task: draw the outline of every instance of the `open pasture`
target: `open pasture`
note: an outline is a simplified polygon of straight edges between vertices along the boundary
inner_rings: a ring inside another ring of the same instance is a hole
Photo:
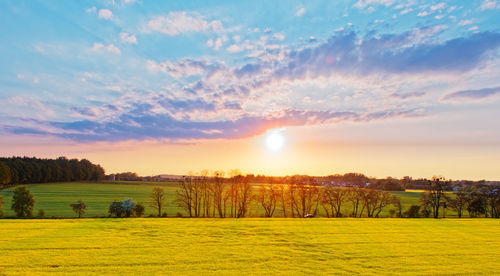
[[[129,198],[142,203],[146,206],[146,216],[152,214],[156,214],[156,211],[148,206],[149,196],[153,188],[157,186],[161,187],[165,190],[166,198],[166,210],[169,216],[174,216],[179,212],[186,215],[184,211],[177,207],[174,202],[175,196],[175,192],[178,187],[176,182],[79,182],[57,183],[29,184],[28,186],[35,198],[35,215],[39,209],[44,209],[47,217],[76,217],[70,206],[68,205],[82,199],[88,207],[85,217],[103,216],[107,216],[109,204],[115,200],[120,201]],[[416,190],[408,192],[390,192],[399,196],[404,210],[413,204],[419,204],[419,199],[422,193]],[[3,195],[5,216],[7,217],[16,215],[10,208],[14,186],[6,189],[0,190],[0,195]],[[253,204],[250,209],[248,216],[261,216],[263,212],[259,205]],[[343,203],[342,213],[346,214],[350,213],[350,202]],[[389,209],[395,209],[395,206],[387,206],[381,214],[382,217],[387,217]],[[453,217],[457,215],[450,210],[446,210],[446,217]],[[274,216],[282,216],[278,207]],[[253,192],[258,193],[258,186],[263,184],[256,184]],[[323,215],[323,210],[320,206],[320,216]]]
[[[498,273],[500,258],[500,220],[490,219],[336,219],[210,219],[166,218],[132,218],[124,219],[0,220],[0,250],[2,257],[0,264],[0,275],[25,274],[72,274],[76,273],[100,275],[119,274],[138,274],[142,275],[159,274],[248,274],[257,275],[324,274],[360,274],[364,275],[381,274],[429,274],[440,275],[461,274],[490,275]]]

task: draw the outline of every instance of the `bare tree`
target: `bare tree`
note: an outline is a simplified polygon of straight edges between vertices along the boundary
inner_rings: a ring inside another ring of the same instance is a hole
[[[455,193],[455,197],[453,198],[449,198],[448,201],[448,206],[453,210],[456,212],[458,217],[461,218],[464,211],[465,211],[467,202],[467,192],[463,189],[461,189]]]
[[[278,192],[273,184],[269,184],[271,185],[261,185],[259,189],[259,193],[257,197],[258,202],[260,203],[263,208],[265,212],[265,216],[268,217],[272,217],[275,211],[277,205],[278,193]]]
[[[154,187],[150,196],[150,206],[153,208],[158,210],[158,216],[160,217],[162,214],[162,209],[164,206],[165,198],[165,194],[163,189],[159,187]]]
[[[444,192],[446,188],[449,184],[448,180],[447,182],[443,177],[433,177],[433,179],[427,182],[427,192],[429,196],[428,199],[428,203],[432,209],[432,213],[434,218],[438,218],[439,216],[439,209],[441,205],[443,199],[446,199]]]
[[[348,188],[349,193],[348,198],[348,199],[352,204],[352,211],[351,216],[353,217],[357,217],[359,213],[360,218],[361,216],[364,208],[359,209],[362,205],[362,198],[364,197],[365,189],[350,187],[352,188]]]
[[[238,209],[237,216],[238,218],[245,217],[249,209],[252,199],[252,186],[248,181],[247,179],[241,179],[238,183],[238,202]]]
[[[193,217],[193,209],[197,210],[196,209],[196,208],[197,207],[193,208],[193,203],[195,195],[194,194],[194,183],[193,178],[189,177],[183,177],[179,182],[179,188],[181,189],[176,190],[176,198],[174,202],[177,203],[177,206],[183,209],[188,213],[189,217]]]
[[[286,219],[287,215],[287,193],[286,188],[287,190],[287,185],[285,184],[280,184],[279,186],[278,184],[277,194],[278,192],[279,201],[283,215]]]
[[[323,191],[321,199],[321,203],[328,217],[341,217],[341,209],[342,205],[346,200],[349,194],[349,190],[344,188],[335,187],[334,185],[330,184],[323,188]]]
[[[225,209],[224,194],[225,190],[224,173],[224,172],[219,171],[215,171],[213,177],[213,182],[211,186],[212,194],[213,194],[214,208],[214,212],[213,216],[215,216],[215,211],[217,211],[220,218],[224,217]]]

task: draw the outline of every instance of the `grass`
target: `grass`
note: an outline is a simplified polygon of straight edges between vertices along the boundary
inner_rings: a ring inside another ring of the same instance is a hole
[[[173,201],[175,197],[175,191],[177,188],[177,183],[173,182],[161,182],[157,183],[139,182],[103,182],[99,183],[87,182],[73,182],[69,183],[56,183],[34,184],[28,185],[35,198],[35,216],[40,209],[44,209],[47,217],[74,217],[75,214],[68,204],[74,203],[78,200],[82,200],[87,204],[88,208],[85,217],[103,216],[107,216],[110,203],[114,200],[122,200],[130,198],[137,202],[142,202],[146,207],[146,215],[155,214],[156,211],[148,206],[149,196],[153,187],[158,186],[163,187],[167,196],[166,203],[167,203],[166,210],[169,216],[175,216],[178,212],[186,214],[177,207]],[[409,192],[391,192],[400,196],[404,211],[412,204],[417,204],[421,195],[421,191],[413,191]],[[5,216],[7,217],[16,215],[10,209],[13,190],[15,188],[11,187],[6,189],[0,190],[0,195],[3,195]],[[250,210],[250,216],[260,216],[264,213],[258,205],[254,205]],[[350,203],[347,202],[343,204],[342,213],[346,214],[350,213]],[[391,206],[385,208],[380,216],[388,216],[388,210],[395,208]],[[457,216],[451,210],[447,210],[446,216],[451,217]],[[275,215],[280,217],[281,213],[277,207]]]
[[[166,182],[154,183],[154,186],[149,183],[139,182],[104,182],[100,183],[86,182],[72,182],[68,183],[55,183],[33,184],[27,185],[35,198],[35,216],[38,209],[45,209],[47,217],[74,217],[75,215],[69,204],[74,203],[78,200],[83,200],[88,207],[85,217],[100,216],[106,216],[108,211],[109,206],[113,200],[122,200],[130,198],[137,202],[141,202],[146,205],[147,215],[155,213],[154,209],[148,208],[149,196],[153,187],[160,186],[164,189],[167,196],[167,213],[174,216],[178,209],[173,202],[175,196],[176,184],[171,182]],[[16,187],[11,187],[0,191],[0,195],[3,195],[5,216],[13,216],[16,214],[10,209],[13,191]]]
[[[92,274],[97,275],[136,274],[140,275],[159,274],[239,274],[266,275],[315,274],[360,274],[364,275],[397,274],[421,275],[426,274],[479,274],[490,275],[498,273],[500,258],[500,220],[488,219],[319,219],[189,219],[133,218],[126,219],[0,220],[0,250],[2,257],[0,264],[0,274]]]

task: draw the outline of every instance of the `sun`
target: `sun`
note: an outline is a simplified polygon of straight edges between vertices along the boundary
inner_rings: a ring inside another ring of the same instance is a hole
[[[269,150],[273,151],[277,151],[284,147],[285,141],[285,139],[283,135],[281,133],[277,132],[272,132],[268,134],[266,138],[266,146]]]

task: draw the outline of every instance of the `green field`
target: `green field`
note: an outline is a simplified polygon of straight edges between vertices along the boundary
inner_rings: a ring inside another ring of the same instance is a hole
[[[75,274],[137,274],[141,275],[160,274],[225,274],[280,275],[301,274],[442,274],[479,274],[490,275],[499,273],[500,253],[500,220],[490,219],[348,219],[258,219],[129,218],[124,219],[0,220],[0,250],[2,257],[0,264],[0,275],[46,273]]]
[[[166,210],[169,216],[174,216],[179,212],[185,215],[184,211],[176,207],[174,200],[177,187],[177,183],[173,182],[158,182],[154,183],[144,182],[103,182],[99,183],[91,182],[72,182],[68,183],[55,183],[33,184],[27,185],[35,197],[35,216],[39,209],[44,209],[47,217],[73,217],[76,215],[68,205],[82,199],[87,204],[88,208],[85,217],[104,216],[108,216],[108,208],[111,202],[115,200],[122,200],[130,198],[137,202],[142,202],[146,207],[146,215],[155,214],[156,211],[148,206],[149,196],[153,187],[158,186],[163,187],[167,196],[166,205]],[[404,210],[409,206],[413,204],[418,204],[421,192],[415,191],[410,192],[392,192],[400,197]],[[12,194],[14,186],[6,189],[0,190],[0,195],[3,195],[4,201],[4,210],[6,218],[7,217],[16,215],[10,208],[11,204]],[[259,205],[253,204],[250,209],[248,216],[261,216],[263,212]],[[350,203],[345,202],[341,211],[345,214],[350,213]],[[392,206],[385,208],[381,215],[383,217],[388,217],[388,210],[396,208]],[[451,210],[447,210],[446,217],[452,217],[456,216]],[[282,216],[277,208],[275,215]],[[323,210],[320,207],[320,216]]]

